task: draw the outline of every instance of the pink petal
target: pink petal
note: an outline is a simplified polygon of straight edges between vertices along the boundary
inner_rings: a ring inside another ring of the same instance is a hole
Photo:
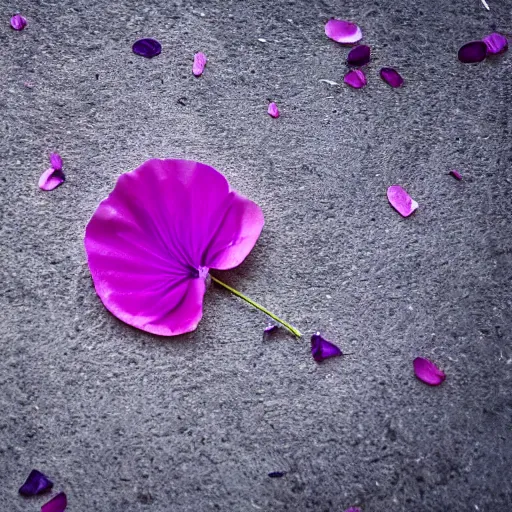
[[[363,71],[356,69],[357,70],[352,70],[347,73],[344,78],[344,82],[348,85],[354,88],[359,89],[364,87],[367,83],[366,77]]]
[[[425,358],[416,357],[413,362],[414,371],[417,378],[429,385],[434,386],[440,385],[444,381],[446,377],[445,373],[441,370],[431,361]]]
[[[397,185],[393,185],[388,188],[387,192],[387,196],[390,203],[402,216],[407,217],[411,215],[418,207],[418,203],[411,198],[408,194],[401,186]]]
[[[197,77],[201,76],[204,70],[205,66],[207,62],[207,58],[205,54],[201,52],[194,54],[193,73],[193,74]]]
[[[63,165],[62,159],[58,153],[51,153],[49,158],[50,160],[51,167],[56,170],[61,170]]]
[[[279,109],[278,109],[277,105],[273,102],[269,104],[268,109],[268,113],[270,116],[274,118],[278,118],[280,115]]]
[[[56,188],[60,185],[65,181],[65,177],[62,171],[50,167],[40,176],[39,180],[38,185],[41,189],[46,191],[50,191]]]
[[[325,26],[325,33],[327,37],[339,43],[346,44],[352,44],[357,42],[362,39],[362,30],[354,23],[333,18],[328,21]]]
[[[24,29],[27,24],[27,22],[26,18],[25,18],[19,14],[15,14],[15,15],[11,17],[10,22],[11,27],[15,30],[20,31]]]
[[[205,282],[210,267],[227,268],[240,264],[254,246],[263,226],[263,214],[258,206],[229,188],[227,180],[213,168],[197,162],[178,160],[154,160],[146,162],[138,168],[121,176],[110,196],[101,203],[86,228],[85,245],[89,265],[97,293],[109,311],[123,321],[135,327],[158,335],[169,336],[193,331],[201,319]]]
[[[458,180],[462,180],[462,175],[456,170],[451,170],[450,173],[454,178]]]
[[[508,49],[508,42],[506,37],[501,34],[497,33],[492,33],[483,38],[482,41],[486,44],[487,48],[487,54],[498,54],[504,52]]]
[[[380,75],[382,79],[389,85],[394,88],[402,87],[404,81],[402,77],[395,69],[391,68],[382,68],[380,71]]]
[[[67,498],[65,493],[61,492],[41,507],[41,512],[64,512],[67,506]]]

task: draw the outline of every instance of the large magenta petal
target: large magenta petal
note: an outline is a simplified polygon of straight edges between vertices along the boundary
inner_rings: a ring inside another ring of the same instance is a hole
[[[62,184],[65,180],[65,176],[62,170],[57,170],[51,167],[39,177],[38,185],[42,190],[46,191],[50,191],[56,188]]]
[[[434,386],[440,385],[446,378],[445,373],[441,370],[431,361],[425,358],[416,357],[413,362],[414,371],[417,378],[429,385]]]
[[[331,39],[339,43],[346,44],[352,44],[357,42],[362,39],[362,30],[355,24],[348,21],[336,19],[333,18],[328,21],[325,26],[325,34]]]
[[[41,512],[64,512],[67,506],[67,498],[65,493],[61,492],[41,507]]]
[[[508,49],[508,41],[506,37],[501,34],[497,33],[492,33],[481,39],[486,44],[487,48],[487,54],[498,54],[504,52]]]

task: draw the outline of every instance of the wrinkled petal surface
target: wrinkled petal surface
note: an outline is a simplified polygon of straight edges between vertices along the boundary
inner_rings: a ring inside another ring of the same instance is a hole
[[[67,506],[67,498],[65,493],[61,492],[41,507],[41,512],[64,512]]]
[[[61,170],[57,170],[51,167],[42,174],[39,179],[38,185],[41,189],[46,191],[50,191],[56,188],[62,184],[65,180],[65,175]]]
[[[458,180],[462,180],[462,175],[456,170],[451,170],[450,173],[454,178]]]
[[[62,170],[63,164],[62,159],[58,153],[51,153],[49,158],[50,160],[51,167],[55,170],[59,171]]]
[[[161,45],[157,40],[149,38],[145,38],[139,40],[134,43],[132,47],[132,51],[136,54],[147,58],[151,58],[160,54],[162,49]]]
[[[27,479],[24,484],[20,487],[19,492],[21,495],[28,496],[32,496],[40,494],[52,488],[53,484],[44,474],[34,469],[30,473]]]
[[[207,58],[205,54],[201,52],[194,54],[193,73],[196,77],[197,77],[201,76],[203,72],[207,62]]]
[[[320,362],[328,358],[339,356],[343,355],[341,350],[337,346],[331,342],[325,339],[318,333],[315,333],[311,338],[311,349],[312,355],[315,361]]]
[[[228,269],[239,265],[246,257],[258,239],[264,224],[263,214],[259,206],[232,190],[224,176],[211,167],[198,162],[179,160],[161,160],[153,159],[146,162],[138,168],[121,176],[110,196],[100,204],[86,228],[85,245],[89,265],[97,293],[109,311],[126,323],[143,330],[163,336],[177,335],[194,330],[201,318],[205,283],[209,268]]]
[[[332,18],[325,24],[325,33],[327,37],[339,43],[346,44],[352,44],[357,42],[362,39],[362,31],[357,25],[351,22]]]
[[[387,192],[387,196],[390,203],[402,216],[407,217],[411,215],[418,207],[418,203],[411,198],[408,194],[401,186],[397,185],[393,185],[388,188]]]
[[[484,37],[482,41],[486,44],[488,54],[498,54],[504,52],[508,49],[508,41],[506,37],[501,34],[497,33],[493,33]]]
[[[370,60],[371,54],[371,50],[369,46],[365,45],[360,45],[353,48],[349,53],[347,59],[347,63],[352,66],[362,66],[368,64]]]
[[[280,115],[279,109],[278,109],[277,105],[273,102],[269,104],[268,109],[268,113],[270,116],[274,118],[278,118]]]
[[[282,477],[287,473],[279,471],[276,471],[268,473],[268,476],[271,478],[280,478]]]
[[[11,17],[10,22],[11,27],[15,30],[20,31],[24,29],[27,24],[27,22],[26,18],[19,14],[15,14],[15,15]]]
[[[487,54],[487,46],[485,42],[481,41],[474,41],[466,44],[461,47],[458,52],[458,58],[461,62],[466,63],[475,63],[480,62],[484,60]]]
[[[366,77],[363,71],[356,69],[357,70],[352,70],[347,73],[344,78],[344,82],[348,85],[354,88],[359,89],[365,86],[367,82]]]
[[[404,81],[401,75],[395,69],[391,68],[382,68],[380,71],[380,77],[389,85],[394,88],[402,87]]]
[[[440,385],[444,381],[446,377],[445,373],[441,370],[431,361],[425,358],[416,357],[413,362],[414,371],[417,378],[429,385],[434,386]]]

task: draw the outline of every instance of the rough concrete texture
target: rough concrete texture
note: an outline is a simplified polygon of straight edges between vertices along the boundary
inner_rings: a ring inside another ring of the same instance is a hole
[[[460,45],[494,30],[511,31],[512,3],[489,0],[489,13],[478,0],[411,0],[184,1],[74,0],[17,2],[1,0],[1,72],[0,373],[0,511],[36,511],[48,497],[26,500],[16,493],[32,467],[47,473],[69,497],[68,512],[203,511],[340,511],[357,504],[366,512],[397,511],[433,512],[450,511],[510,512],[512,506],[511,286],[512,282],[511,150],[512,54],[473,65],[461,65],[455,56]],[[267,318],[223,290],[212,286],[206,296],[203,320],[194,334],[166,340],[127,327],[108,313],[94,293],[83,249],[83,229],[100,200],[108,194],[120,173],[131,170],[150,157],[175,157],[201,160],[224,172],[234,187],[261,205],[267,221],[258,245],[240,268],[217,275],[308,333],[300,342],[283,332],[265,343],[260,339]],[[358,21],[373,52],[365,90],[325,84],[321,79],[342,82],[348,50],[325,38],[323,26],[331,15]],[[352,355],[316,365],[309,352],[309,335],[318,329]],[[41,192],[36,186],[52,149],[63,154],[67,183],[52,192]],[[447,373],[447,381],[437,389],[415,380],[411,362],[418,354],[435,360]],[[404,220],[387,204],[386,187],[398,182],[421,204],[415,216]],[[131,45],[138,37],[155,37],[163,43],[162,55],[149,61],[131,54]],[[377,77],[381,66],[396,66],[407,80],[404,89],[392,90]],[[190,72],[195,51],[203,51],[210,57],[204,76],[197,80]],[[30,24],[19,34],[8,27],[9,16],[20,8]],[[266,114],[268,100],[276,101],[283,114],[277,121]],[[459,183],[446,173],[458,168],[465,179]],[[287,471],[282,479],[269,479],[269,471]]]

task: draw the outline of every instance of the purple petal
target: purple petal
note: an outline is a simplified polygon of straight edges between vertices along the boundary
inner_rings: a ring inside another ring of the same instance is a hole
[[[49,158],[50,160],[51,167],[55,170],[60,171],[62,168],[63,164],[62,159],[58,153],[51,153]]]
[[[352,44],[357,42],[362,39],[362,31],[356,24],[346,21],[332,18],[325,24],[325,33],[327,37],[339,43],[346,44]]]
[[[486,44],[488,54],[498,54],[507,51],[508,47],[508,42],[506,37],[501,34],[497,33],[493,33],[484,37],[482,41]]]
[[[40,176],[39,180],[38,185],[41,189],[46,191],[50,191],[56,188],[62,184],[65,180],[65,176],[63,172],[50,167]]]
[[[205,66],[207,62],[207,58],[205,54],[201,52],[194,54],[193,73],[193,74],[197,77],[201,76],[204,70]]]
[[[380,75],[383,80],[389,85],[394,88],[402,87],[404,81],[400,74],[396,70],[392,68],[382,68],[380,71]]]
[[[160,54],[161,52],[161,44],[156,40],[149,38],[145,38],[139,40],[134,43],[132,47],[132,51],[136,54],[147,58],[151,58]]]
[[[369,46],[365,45],[360,45],[353,48],[349,53],[347,59],[347,64],[354,66],[362,66],[367,64],[370,60],[371,51]]]
[[[65,493],[61,492],[41,507],[41,512],[64,512],[67,506],[67,498]]]
[[[332,342],[325,340],[318,332],[311,337],[311,349],[312,355],[316,362],[320,362],[328,358],[343,355],[341,350],[335,345]]]
[[[361,512],[361,509],[358,507],[352,507],[346,510],[344,511],[347,512]]]
[[[451,170],[450,173],[454,178],[458,180],[462,180],[462,175],[456,170]]]
[[[30,473],[27,479],[24,484],[20,487],[19,492],[21,495],[28,496],[32,496],[40,494],[52,488],[53,484],[44,474],[34,469]]]
[[[278,331],[279,330],[279,326],[274,324],[270,324],[264,329],[263,336],[263,340],[265,340],[269,339],[272,335],[274,333]]]
[[[391,204],[403,217],[407,217],[411,215],[418,207],[418,203],[411,198],[408,194],[400,185],[394,185],[389,187],[387,191],[387,195],[388,199]]]
[[[413,362],[414,371],[417,378],[429,385],[434,386],[440,385],[444,381],[446,377],[445,373],[438,368],[433,362],[425,358],[416,357]]]
[[[15,30],[20,31],[24,29],[27,24],[27,20],[23,16],[19,14],[15,14],[15,15],[11,17],[10,22],[11,27]]]
[[[366,82],[366,77],[363,71],[356,69],[357,70],[352,70],[347,73],[344,78],[344,82],[348,85],[354,88],[358,89],[362,88],[366,85],[367,81]]]
[[[279,471],[276,471],[268,473],[268,476],[271,478],[280,478],[282,477],[287,473]]]
[[[466,63],[475,63],[480,62],[484,60],[487,54],[487,46],[485,42],[481,41],[474,41],[466,44],[461,47],[458,52],[458,58],[461,62]]]
[[[277,105],[273,102],[269,104],[268,109],[268,113],[270,116],[274,118],[278,118],[280,115],[279,109],[278,109]]]

